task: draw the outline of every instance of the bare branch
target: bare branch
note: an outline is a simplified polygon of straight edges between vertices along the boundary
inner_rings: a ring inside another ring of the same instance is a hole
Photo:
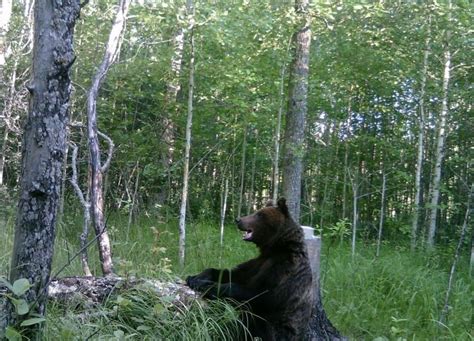
[[[77,145],[71,142],[69,144],[73,149],[72,154],[71,165],[73,174],[72,175],[70,182],[74,189],[81,203],[84,207],[86,207],[90,206],[88,202],[85,199],[82,191],[78,184],[77,167],[77,159],[78,149]]]
[[[101,172],[104,173],[107,171],[110,166],[115,146],[111,138],[105,134],[99,131],[98,130],[98,135],[105,139],[107,142],[109,146],[107,159],[106,160],[104,164],[103,164],[101,168]]]

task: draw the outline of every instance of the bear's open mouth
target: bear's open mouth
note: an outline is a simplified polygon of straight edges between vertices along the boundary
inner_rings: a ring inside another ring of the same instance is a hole
[[[245,231],[243,235],[243,240],[247,241],[251,240],[253,233],[253,231],[249,229]]]

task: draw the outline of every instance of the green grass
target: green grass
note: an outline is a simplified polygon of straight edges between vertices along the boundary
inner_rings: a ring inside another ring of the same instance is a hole
[[[450,301],[450,310],[446,324],[441,325],[437,322],[443,304],[452,254],[451,250],[443,249],[430,255],[419,253],[412,254],[406,248],[390,244],[384,244],[381,257],[375,258],[375,246],[370,244],[358,245],[358,253],[353,261],[350,256],[350,246],[344,243],[325,241],[323,246],[322,273],[323,303],[331,321],[344,335],[357,340],[474,340],[472,323],[473,307],[473,285],[468,273],[467,255],[460,260]],[[225,304],[219,303],[203,306],[197,304],[189,309],[172,307],[165,299],[159,299],[144,289],[124,294],[118,298],[111,298],[100,310],[86,311],[65,311],[63,307],[50,304],[46,334],[46,339],[52,340],[101,339],[121,339],[122,335],[132,339],[155,339],[159,335],[168,340],[192,340],[221,339],[228,334],[225,328],[232,328],[236,312]],[[144,216],[130,229],[127,242],[126,217],[113,216],[107,221],[112,239],[115,265],[119,274],[151,278],[184,277],[198,272],[207,267],[229,267],[255,256],[257,251],[253,245],[242,242],[240,233],[232,225],[226,226],[224,244],[220,246],[217,222],[188,222],[186,264],[184,268],[178,267],[177,252],[177,222],[158,224],[156,219]],[[53,273],[72,257],[78,248],[78,237],[80,233],[81,219],[66,217],[63,225],[58,231],[53,269]],[[11,219],[8,224],[4,224],[2,233],[8,237],[0,241],[0,250],[6,250],[0,256],[0,276],[7,273],[12,242],[13,224]],[[89,251],[91,267],[96,274],[101,275],[95,244]],[[81,274],[80,262],[76,258],[60,276]]]

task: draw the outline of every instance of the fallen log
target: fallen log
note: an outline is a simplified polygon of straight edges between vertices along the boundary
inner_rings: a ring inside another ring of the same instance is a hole
[[[154,291],[158,297],[162,297],[166,296],[173,302],[184,304],[190,303],[199,298],[198,294],[185,285],[183,281],[179,280],[172,282],[167,282],[151,279],[146,279],[130,277],[117,277],[113,276],[103,277],[65,277],[52,280],[48,288],[48,298],[53,301],[70,304],[72,302],[81,303],[87,305],[95,305],[103,303],[108,298],[114,296],[124,291],[133,288],[146,289]]]

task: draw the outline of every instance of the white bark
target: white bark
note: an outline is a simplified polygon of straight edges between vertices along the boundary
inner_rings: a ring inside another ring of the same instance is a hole
[[[244,132],[244,137],[242,145],[242,154],[241,161],[240,178],[239,199],[238,203],[237,216],[240,217],[242,209],[244,193],[245,176],[246,164],[246,158],[247,140],[248,128],[246,125]]]
[[[83,208],[83,229],[80,237],[81,257],[81,262],[82,266],[85,276],[92,276],[92,274],[88,262],[88,255],[86,246],[89,228],[91,219],[90,214],[90,209],[91,205],[90,203],[89,194],[85,197],[80,187],[78,182],[77,167],[77,160],[78,148],[74,143],[70,143],[73,149],[72,154],[71,160],[72,176],[70,181],[81,204]]]
[[[5,42],[5,37],[8,30],[12,12],[12,0],[1,0],[0,3],[0,82],[3,78],[3,72],[2,68],[6,61],[6,52],[7,54],[6,48],[7,44]]]
[[[431,36],[430,25],[431,21],[429,16],[428,21],[428,31],[425,43],[425,48],[423,62],[423,68],[421,81],[419,107],[419,114],[418,123],[419,129],[418,138],[417,159],[415,181],[415,195],[414,210],[412,219],[411,238],[411,250],[413,251],[416,246],[417,237],[419,226],[419,220],[421,200],[421,191],[422,193],[421,180],[423,163],[424,147],[425,121],[425,110],[424,105],[425,93],[428,70],[428,59],[430,51],[430,40]]]
[[[358,221],[358,206],[357,208],[358,202],[358,184],[356,183],[356,179],[354,179],[352,184],[353,190],[353,216],[352,229],[352,233],[351,254],[353,260],[355,256],[356,244],[357,225]]]
[[[448,111],[448,95],[450,78],[451,64],[451,53],[447,45],[444,52],[444,67],[442,93],[442,106],[439,118],[438,134],[436,148],[434,172],[432,184],[432,188],[431,209],[429,221],[429,227],[427,239],[427,247],[430,249],[434,247],[435,236],[437,229],[437,218],[441,180],[441,172],[442,164],[445,152],[446,130]],[[447,37],[449,42],[449,31]]]
[[[279,92],[280,100],[277,117],[277,124],[275,130],[274,144],[275,152],[273,162],[273,191],[272,198],[274,203],[276,203],[278,199],[279,184],[280,178],[279,162],[280,156],[281,125],[284,99],[284,82],[286,70],[286,63],[284,62],[281,69],[280,78],[280,85]]]
[[[380,254],[380,250],[382,235],[384,222],[385,212],[385,204],[386,184],[386,174],[387,173],[383,172],[382,177],[382,181],[381,202],[380,215],[379,222],[379,226],[377,244],[376,255],[378,258]]]
[[[187,115],[186,132],[186,139],[184,161],[183,180],[183,184],[179,220],[179,245],[178,256],[180,265],[184,267],[185,258],[186,236],[186,212],[188,196],[189,178],[190,148],[191,150],[191,134],[193,111],[194,78],[194,65],[195,59],[194,52],[194,37],[193,33],[194,25],[194,8],[191,1],[188,1],[188,9],[190,9],[189,30],[190,47],[189,78],[188,101]]]
[[[98,243],[101,264],[104,275],[109,275],[113,274],[113,266],[111,253],[110,240],[106,229],[104,215],[103,179],[104,173],[108,168],[112,154],[113,146],[110,139],[103,134],[101,136],[105,138],[109,143],[109,153],[107,161],[102,165],[98,138],[97,116],[96,105],[99,90],[106,75],[110,67],[115,61],[120,51],[120,47],[122,39],[122,34],[125,28],[126,18],[131,0],[120,0],[115,18],[109,36],[104,57],[92,81],[92,84],[87,97],[88,131],[90,158],[91,180],[91,191],[90,189],[91,203],[92,219]]]
[[[226,210],[227,206],[228,188],[228,180],[226,177],[225,184],[224,194],[223,196],[221,213],[220,222],[220,243],[221,247],[223,245],[224,231],[224,227]]]

